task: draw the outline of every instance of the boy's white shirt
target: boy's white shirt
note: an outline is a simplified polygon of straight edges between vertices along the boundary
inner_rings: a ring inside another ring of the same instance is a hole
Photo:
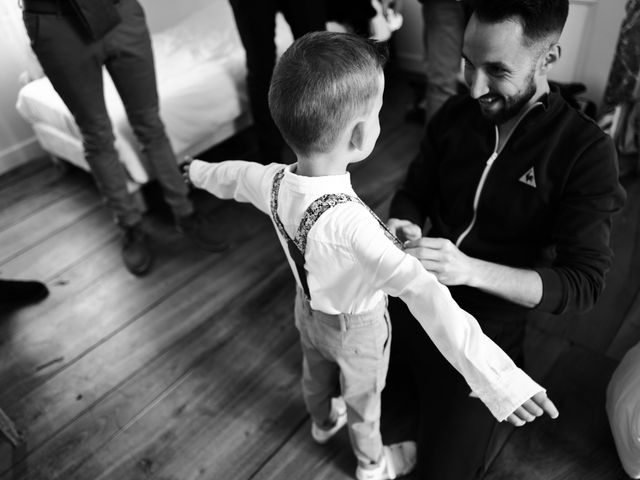
[[[332,207],[320,217],[308,234],[305,259],[312,308],[329,314],[366,312],[371,310],[383,299],[385,294],[401,298],[447,360],[462,374],[474,393],[481,399],[499,422],[504,420],[534,394],[544,390],[525,373],[494,343],[484,335],[476,320],[469,314],[458,307],[447,289],[412,256],[403,252],[389,240],[376,220],[363,206],[354,201]],[[341,193],[356,196],[350,182],[350,173],[321,177],[307,177],[294,174],[295,165],[272,164],[265,166],[253,162],[237,161],[211,163],[195,160],[190,167],[190,178],[195,187],[204,189],[218,197],[251,203],[269,216],[273,178],[278,171],[285,168],[278,199],[278,214],[289,236],[294,238],[304,212],[313,201],[324,194]],[[278,235],[299,286],[296,269],[288,253],[285,240]]]

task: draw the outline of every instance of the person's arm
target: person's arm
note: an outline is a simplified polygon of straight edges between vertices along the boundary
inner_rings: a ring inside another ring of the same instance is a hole
[[[417,259],[397,248],[384,234],[375,220],[367,217],[368,213],[359,216],[354,209],[350,209],[351,217],[345,213],[341,217],[341,225],[346,229],[354,257],[363,270],[363,275],[374,288],[383,290],[387,294],[400,297],[443,355],[463,376],[471,388],[500,422],[507,419],[515,424],[535,418],[535,409],[539,407],[553,417],[557,416],[557,412],[544,393],[544,389],[514,364],[510,357],[485,335],[475,319],[456,304],[447,288],[440,283],[435,276],[425,270]],[[527,409],[525,405],[534,404],[535,408]],[[425,382],[429,380],[426,372]],[[523,416],[517,415],[518,410]]]
[[[619,182],[615,148],[610,137],[599,131],[600,136],[590,145],[586,146],[580,156],[576,159],[567,175],[562,194],[554,209],[556,213],[551,239],[555,247],[555,258],[550,266],[533,268],[541,277],[543,285],[542,299],[536,308],[542,311],[557,314],[568,312],[584,312],[593,306],[604,289],[606,274],[612,263],[613,255],[610,245],[612,218],[623,206],[626,194]]]
[[[542,298],[543,286],[541,277],[535,270],[516,268],[469,257],[462,252],[450,241],[442,238],[431,238],[425,237],[410,241],[405,244],[405,251],[420,260],[425,269],[434,274],[439,281],[447,286],[464,285],[473,287],[523,306],[531,308],[539,304]]]
[[[621,208],[625,195],[618,181],[613,147],[607,138],[603,137],[582,153],[569,174],[562,195],[554,209],[556,217],[551,238],[554,243],[556,257],[550,266],[530,269],[513,267],[467,256],[449,240],[440,238],[427,238],[413,239],[405,244],[406,251],[420,260],[424,267],[447,286],[462,285],[470,286],[523,306],[557,314],[568,311],[581,312],[589,309],[594,305],[604,287],[605,275],[611,264],[612,254],[609,243],[612,215]]]
[[[274,164],[266,166],[253,162],[236,160],[217,163],[210,163],[199,160],[192,160],[188,168],[188,175],[191,182],[195,187],[206,190],[219,198],[228,199],[234,199],[240,202],[249,202],[265,213],[269,213],[270,207],[269,202],[272,180],[275,174],[283,166]]]

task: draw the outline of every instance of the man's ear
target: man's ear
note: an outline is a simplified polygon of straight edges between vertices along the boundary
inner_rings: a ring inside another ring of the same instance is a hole
[[[358,150],[363,150],[363,146],[365,142],[365,125],[364,121],[358,121],[353,127],[352,132],[351,130],[350,146]]]
[[[561,55],[561,47],[558,43],[553,43],[549,48],[543,58],[540,67],[540,73],[546,74],[552,69],[556,62],[560,59]]]

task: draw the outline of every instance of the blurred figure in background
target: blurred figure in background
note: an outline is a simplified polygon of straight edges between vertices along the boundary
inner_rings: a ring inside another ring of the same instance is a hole
[[[326,15],[325,0],[230,0],[239,34],[246,53],[247,75],[247,83],[251,108],[260,156],[259,161],[264,164],[283,161],[284,141],[271,116],[268,105],[268,91],[272,73],[276,62],[276,13],[281,12],[291,29],[294,38],[298,38],[308,32],[326,30]]]
[[[156,179],[162,187],[164,196],[174,215],[177,229],[192,238],[199,247],[212,251],[218,251],[226,248],[226,242],[218,236],[213,225],[207,225],[204,218],[196,214],[160,117],[153,55],[150,38],[143,9],[136,0],[23,0],[23,19],[33,50],[52,85],[72,114],[82,135],[86,160],[108,207],[112,210],[116,222],[123,231],[122,258],[128,270],[137,276],[146,273],[151,266],[153,258],[142,224],[142,212],[127,187],[127,175],[114,146],[114,136],[110,119],[106,108],[103,89],[103,65],[107,69],[125,106],[128,118]]]
[[[450,96],[456,94],[461,71],[461,55],[464,29],[469,16],[470,0],[418,0],[422,3],[423,25],[423,44],[426,63],[425,118],[426,124],[430,121],[434,114]]]

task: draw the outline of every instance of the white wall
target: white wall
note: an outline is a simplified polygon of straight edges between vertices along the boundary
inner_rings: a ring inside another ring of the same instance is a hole
[[[619,33],[620,26],[624,16],[627,0],[570,0],[569,18],[560,42],[563,47],[563,54],[560,62],[550,75],[552,79],[560,81],[579,81],[587,86],[587,96],[599,106],[602,100]],[[397,57],[401,66],[412,71],[423,72],[424,68],[422,41],[422,14],[417,0],[405,0],[403,4],[404,25],[396,34],[395,42]]]
[[[32,129],[19,115],[15,109],[15,103],[20,86],[19,77],[22,72],[36,69],[35,60],[30,51],[28,39],[21,20],[21,12],[16,1],[11,0],[1,2],[5,5],[0,7],[0,62],[0,174],[43,153],[36,142]]]

